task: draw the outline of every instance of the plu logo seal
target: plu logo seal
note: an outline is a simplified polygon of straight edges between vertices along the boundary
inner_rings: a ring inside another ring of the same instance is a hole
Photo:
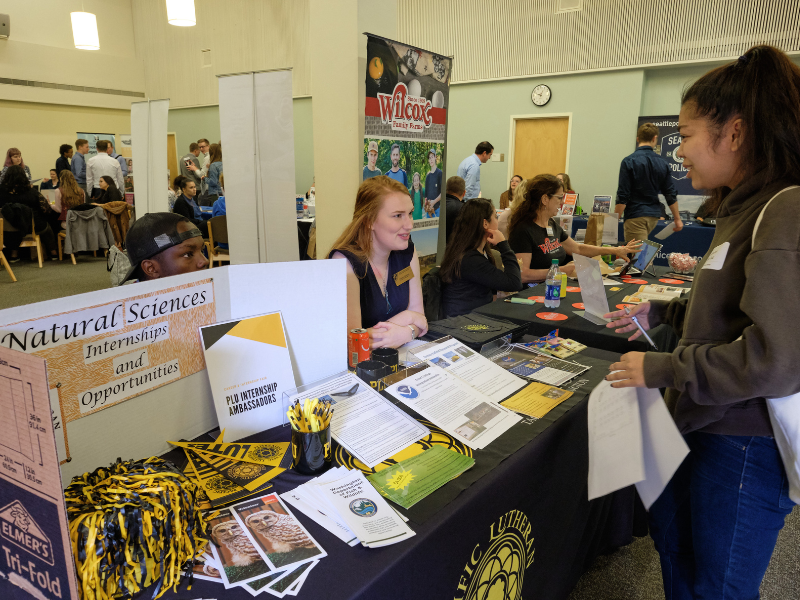
[[[406,385],[398,386],[397,390],[400,395],[406,398],[412,399],[418,397],[418,393],[416,389],[410,386]]]
[[[468,331],[484,331],[489,330],[489,326],[488,326],[484,324],[472,324],[470,325],[465,325],[461,328]]]
[[[0,509],[0,536],[4,539],[35,556],[50,565],[54,565],[52,546],[49,538],[33,519],[21,502],[15,501]]]
[[[530,566],[534,558],[533,539],[530,522],[525,514],[517,510],[512,510],[503,515],[490,526],[488,541],[479,542],[473,549],[459,579],[454,600],[477,600],[487,598],[495,600],[520,600],[525,570]]]
[[[349,507],[351,511],[358,516],[363,517],[373,517],[377,512],[377,507],[373,501],[363,498],[358,498],[350,502]]]

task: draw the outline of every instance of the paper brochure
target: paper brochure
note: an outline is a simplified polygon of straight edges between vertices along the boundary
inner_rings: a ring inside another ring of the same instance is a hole
[[[658,390],[643,388],[612,388],[610,382],[604,380],[590,394],[588,409],[589,457],[588,500],[594,499],[634,484],[646,508],[650,507],[660,495],[686,456],[689,450],[670,415]]]
[[[432,367],[428,368],[386,388],[387,392],[454,437],[474,449],[482,449],[522,419],[519,415],[497,403],[446,370]]]
[[[220,323],[200,328],[208,375],[220,428],[226,429],[226,439],[234,441],[282,424],[284,420],[281,398],[283,392],[296,386],[281,313],[275,312],[259,316]]]

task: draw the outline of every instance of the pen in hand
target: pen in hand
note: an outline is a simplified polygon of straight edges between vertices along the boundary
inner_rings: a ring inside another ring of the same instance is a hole
[[[635,315],[631,316],[630,315],[630,311],[627,305],[624,309],[625,313],[630,316],[632,321],[637,327],[642,334],[654,349],[656,351],[658,351],[658,347],[656,345],[639,322],[637,317]]]

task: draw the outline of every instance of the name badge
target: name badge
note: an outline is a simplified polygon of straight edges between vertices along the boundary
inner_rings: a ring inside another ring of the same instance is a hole
[[[409,266],[394,274],[393,277],[396,286],[399,286],[413,278],[414,274],[410,266]]]
[[[548,226],[546,227],[547,235],[550,236],[554,236],[553,226]]]
[[[702,269],[719,270],[723,267],[730,245],[728,241],[714,248],[714,249],[709,256],[702,268]]]

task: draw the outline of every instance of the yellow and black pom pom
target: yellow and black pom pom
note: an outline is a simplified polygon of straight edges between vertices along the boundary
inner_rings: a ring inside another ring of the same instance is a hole
[[[83,600],[105,600],[130,597],[152,584],[157,584],[152,598],[158,598],[169,588],[177,589],[184,568],[190,574],[195,559],[203,553],[208,542],[207,526],[198,506],[199,489],[172,464],[154,457],[146,460],[118,462],[74,478],[65,492],[71,540]]]

